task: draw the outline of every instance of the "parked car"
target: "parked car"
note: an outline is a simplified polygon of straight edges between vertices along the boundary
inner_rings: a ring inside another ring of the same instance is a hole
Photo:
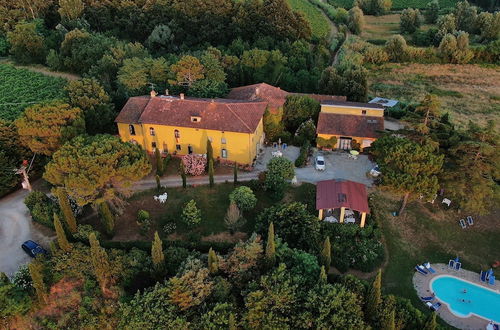
[[[24,242],[21,247],[30,257],[34,258],[38,255],[41,254],[46,255],[47,251],[37,243],[31,240],[27,240],[29,241]]]
[[[318,170],[322,171],[325,170],[326,166],[324,156],[320,155],[317,155],[315,161],[315,169]]]

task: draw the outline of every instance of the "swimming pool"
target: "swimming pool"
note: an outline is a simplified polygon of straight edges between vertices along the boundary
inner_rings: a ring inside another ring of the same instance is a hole
[[[482,318],[500,323],[500,293],[496,292],[492,290],[458,278],[453,276],[442,275],[433,279],[430,284],[431,289],[439,300],[447,304],[452,313],[459,317],[468,317],[473,314]]]

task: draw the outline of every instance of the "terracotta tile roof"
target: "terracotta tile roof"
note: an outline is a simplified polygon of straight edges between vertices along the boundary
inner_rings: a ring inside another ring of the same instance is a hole
[[[115,120],[115,122],[120,123],[128,123],[132,124],[135,123],[139,123],[139,119],[143,111],[150,99],[150,96],[140,96],[136,97],[129,98],[127,102]]]
[[[128,123],[126,119],[139,117],[136,123],[165,125],[181,127],[201,128],[205,129],[246,133],[253,133],[256,129],[259,123],[262,118],[267,105],[267,102],[252,102],[235,100],[188,98],[182,99],[172,96],[158,96],[153,98],[147,97],[148,101],[144,104],[143,100],[145,97],[131,97],[115,121]],[[190,118],[194,116],[202,119],[198,122],[193,122]],[[142,110],[138,104],[143,105]]]
[[[367,198],[366,186],[362,184],[351,181],[333,180],[328,180],[324,181],[317,182],[316,205],[316,210],[325,209],[335,209],[345,207],[360,212],[370,213]]]
[[[321,112],[320,111],[317,128],[317,134],[326,134],[357,137],[376,138],[379,136],[378,131],[384,131],[384,118],[382,117],[352,115],[336,114]]]
[[[321,101],[321,104],[329,105],[333,105],[351,107],[357,107],[368,108],[384,110],[384,108],[382,105],[375,103],[368,103],[354,102],[350,102],[338,100],[323,100],[325,101]]]
[[[326,95],[316,94],[291,93],[274,86],[265,83],[261,83],[241,87],[233,88],[227,96],[228,99],[249,100],[256,100],[268,102],[270,108],[278,108],[283,106],[288,95],[301,95],[310,97],[320,102],[325,101],[345,101],[347,97],[343,96]]]

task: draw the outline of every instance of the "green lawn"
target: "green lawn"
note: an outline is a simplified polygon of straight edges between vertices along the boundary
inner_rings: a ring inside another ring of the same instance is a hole
[[[11,65],[0,63],[0,119],[9,120],[14,120],[23,112],[25,108],[35,103],[64,98],[65,96],[64,88],[66,84],[66,80],[61,78],[50,77],[40,73],[30,71],[26,69],[18,69]]]
[[[383,208],[384,219],[381,225],[388,252],[388,263],[384,271],[383,280],[385,292],[409,298],[418,307],[424,309],[416,294],[412,284],[412,279],[415,265],[427,261],[434,263],[447,263],[449,259],[459,256],[465,269],[477,272],[488,267],[495,260],[499,258],[500,244],[500,225],[494,216],[476,217],[476,223],[474,227],[463,230],[458,224],[458,219],[465,217],[453,210],[445,210],[439,204],[433,205],[429,203],[410,203],[405,214],[400,217],[394,217],[389,214],[398,208],[399,200],[388,199],[387,195],[377,194],[377,198]]]
[[[293,10],[303,13],[307,21],[310,23],[313,35],[320,38],[327,37],[330,33],[330,26],[327,19],[319,9],[307,0],[287,0]]]

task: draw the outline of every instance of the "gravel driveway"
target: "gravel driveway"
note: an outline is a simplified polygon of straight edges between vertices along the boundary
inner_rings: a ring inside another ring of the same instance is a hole
[[[24,199],[29,192],[25,190],[18,190],[0,200],[0,272],[3,272],[10,276],[17,271],[20,266],[29,262],[31,258],[21,249],[21,244],[25,241],[31,239],[41,244],[44,248],[48,248],[50,241],[54,238],[48,234],[51,231],[45,229],[43,234],[40,228],[36,228],[39,226],[33,224],[27,208],[24,203]]]

